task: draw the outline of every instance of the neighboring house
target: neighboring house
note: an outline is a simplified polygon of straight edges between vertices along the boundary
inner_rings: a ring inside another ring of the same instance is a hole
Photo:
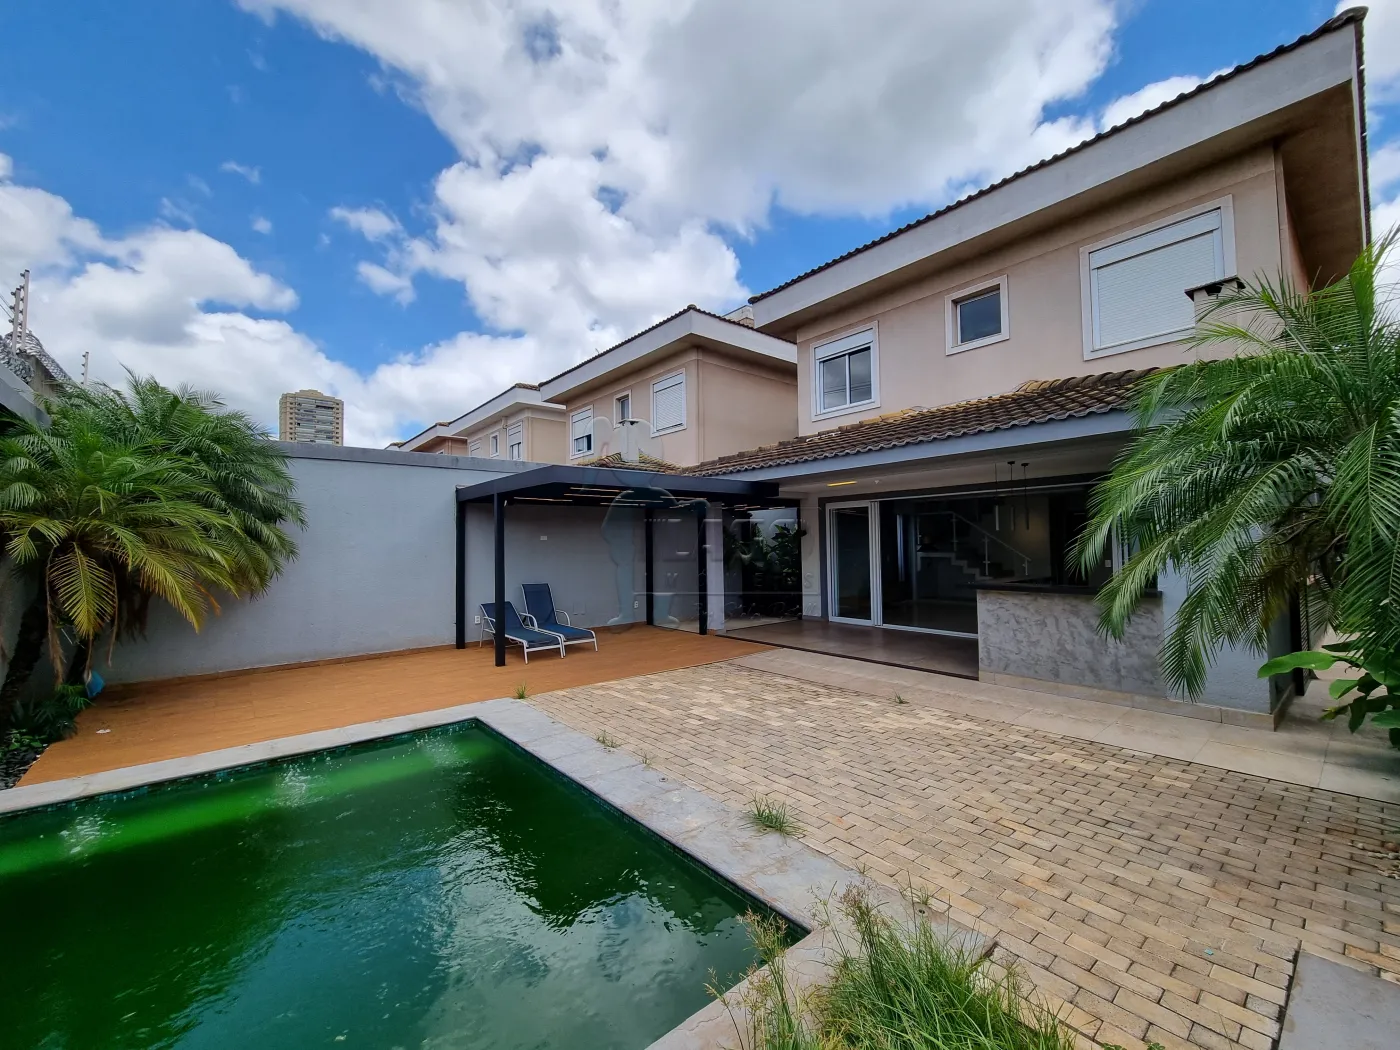
[[[584,463],[610,457],[633,463],[649,461],[684,467],[766,443],[794,437],[798,432],[796,349],[791,341],[754,331],[746,309],[726,318],[691,306],[540,384],[541,396],[566,407],[569,439],[567,462]]]
[[[40,399],[53,397],[62,383],[70,381],[70,377],[46,351],[37,337],[31,331],[19,330],[0,336],[0,409],[22,418],[37,422],[48,419],[39,405]]]
[[[1099,638],[1092,595],[1117,558],[1083,576],[1065,564],[1067,547],[1085,519],[1088,493],[1129,437],[1130,419],[1123,409],[1128,384],[1145,370],[1184,361],[1199,308],[1236,278],[1287,276],[1300,287],[1318,287],[1341,276],[1369,239],[1360,13],[1349,11],[1295,42],[751,300],[757,331],[797,343],[798,438],[707,462],[692,473],[778,483],[781,495],[800,501],[807,532],[803,566],[806,617],[977,641],[981,677],[1125,700],[1165,696],[1154,654],[1184,589],[1181,579],[1164,579],[1119,646]],[[1211,674],[1208,702],[1267,714],[1281,709],[1288,682],[1257,683],[1255,655],[1227,653]],[[1279,624],[1275,648],[1300,645],[1303,624]]]
[[[409,451],[548,463],[567,463],[567,445],[563,406],[552,403],[542,395],[540,387],[521,383],[513,386],[454,420],[439,423],[404,441],[395,443],[389,447]]]

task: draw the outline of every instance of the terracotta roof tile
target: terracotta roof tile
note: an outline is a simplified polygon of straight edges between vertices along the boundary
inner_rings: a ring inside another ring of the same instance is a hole
[[[643,452],[639,453],[637,460],[628,460],[620,453],[615,452],[573,464],[582,467],[596,467],[620,469],[643,470],[655,473],[674,474],[684,474],[689,472],[683,468],[672,464]]]
[[[1154,369],[1106,373],[1062,379],[1028,381],[1010,393],[932,408],[903,410],[807,436],[712,460],[688,469],[686,474],[717,475],[769,467],[792,465],[968,435],[1091,415],[1126,407],[1135,383]]]

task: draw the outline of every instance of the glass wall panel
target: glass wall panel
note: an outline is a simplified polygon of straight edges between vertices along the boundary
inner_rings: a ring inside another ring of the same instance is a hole
[[[688,509],[659,510],[655,511],[653,529],[653,573],[655,625],[697,633],[699,629],[699,536],[696,512]]]
[[[870,566],[870,506],[833,508],[830,521],[832,550],[831,567],[833,575],[834,615],[840,618],[869,621],[872,616],[871,575]]]

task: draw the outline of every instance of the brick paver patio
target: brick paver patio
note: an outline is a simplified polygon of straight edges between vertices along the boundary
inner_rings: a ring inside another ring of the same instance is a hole
[[[577,729],[608,733],[659,768],[737,807],[761,793],[792,802],[806,829],[803,840],[887,882],[934,892],[955,920],[996,935],[1047,1000],[1083,1035],[1136,1050],[1154,1039],[1169,1048],[1271,1048],[1299,947],[1400,982],[1400,880],[1388,841],[1400,837],[1400,807],[1078,739],[727,664],[718,664],[532,696],[530,702]]]

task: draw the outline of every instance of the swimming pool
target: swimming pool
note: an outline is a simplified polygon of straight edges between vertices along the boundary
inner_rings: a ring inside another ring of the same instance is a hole
[[[309,1047],[640,1050],[705,1004],[707,980],[735,980],[754,958],[741,915],[757,906],[741,892],[491,731],[473,722],[117,796],[104,796],[0,819],[0,901],[4,902],[0,995],[6,1047],[52,1050],[255,1047],[259,1050],[301,1050]]]

